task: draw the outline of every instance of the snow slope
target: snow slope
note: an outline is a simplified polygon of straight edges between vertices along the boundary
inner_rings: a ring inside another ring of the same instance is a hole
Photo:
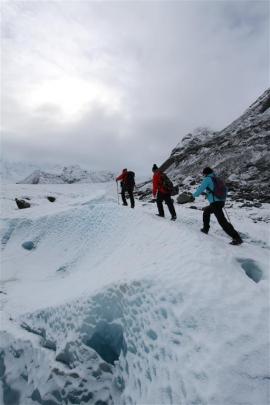
[[[201,211],[189,209],[185,206],[177,207],[178,220],[174,223],[155,216],[155,205],[136,202],[135,210],[118,205],[115,193],[115,184],[52,185],[4,185],[2,205],[2,266],[1,309],[2,321],[0,367],[2,386],[0,390],[0,403],[28,405],[41,404],[143,404],[266,405],[269,401],[269,271],[269,230],[265,222],[254,223],[245,210],[228,210],[233,223],[242,232],[245,242],[240,248],[231,246],[227,237],[213,219],[211,233],[207,236],[200,233]],[[20,210],[15,208],[14,197],[29,196],[33,204],[30,209]],[[261,210],[252,209],[254,215],[269,213],[269,206],[265,204]],[[57,196],[56,203],[50,203],[45,197],[49,194]],[[112,356],[120,358],[112,362]]]

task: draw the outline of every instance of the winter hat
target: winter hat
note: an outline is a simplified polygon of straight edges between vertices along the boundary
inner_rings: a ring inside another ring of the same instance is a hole
[[[212,173],[213,173],[213,171],[210,167],[206,167],[205,169],[204,167],[202,174],[203,172],[203,175],[207,176],[208,175]]]
[[[157,169],[158,171],[158,168],[156,164],[154,164],[152,168],[152,170],[154,173]]]
[[[124,168],[122,172],[127,172],[127,168]]]

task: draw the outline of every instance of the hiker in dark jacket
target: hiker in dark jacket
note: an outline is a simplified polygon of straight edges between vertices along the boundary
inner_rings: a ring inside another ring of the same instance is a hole
[[[133,193],[135,185],[135,173],[131,171],[129,171],[125,168],[122,172],[116,179],[116,181],[120,181],[121,189],[121,195],[123,203],[123,205],[127,206],[128,205],[126,199],[125,193],[127,192],[129,196],[131,205],[131,208],[134,208],[135,205]]]
[[[169,211],[171,215],[171,220],[175,221],[177,217],[176,214],[173,202],[173,200],[171,197],[171,192],[166,188],[164,184],[164,180],[162,171],[158,168],[156,164],[154,164],[152,168],[153,176],[153,198],[156,199],[157,206],[158,210],[158,214],[155,215],[162,217],[165,217],[163,205],[163,200],[167,204]]]
[[[223,209],[225,204],[226,196],[226,189],[224,195],[225,196],[218,197],[214,194],[215,186],[214,180],[216,177],[213,171],[210,167],[206,167],[203,171],[204,180],[201,184],[193,194],[194,198],[206,191],[206,195],[210,205],[204,209],[203,214],[203,227],[201,230],[202,233],[208,234],[210,227],[210,218],[212,213],[215,215],[220,225],[225,232],[232,238],[232,242],[229,242],[233,245],[239,245],[243,242],[238,232],[234,228],[230,222],[228,222],[224,214]]]

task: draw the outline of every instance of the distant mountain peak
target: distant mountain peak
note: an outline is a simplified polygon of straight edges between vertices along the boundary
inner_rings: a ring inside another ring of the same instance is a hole
[[[69,166],[65,166],[60,174],[53,174],[45,172],[38,170],[34,171],[31,175],[20,181],[18,183],[36,184],[41,183],[66,183],[70,184],[75,183],[95,183],[112,181],[116,175],[108,171],[88,171],[82,168],[78,165],[73,165]]]
[[[68,166],[50,165],[46,168],[39,168],[32,164],[20,162],[13,163],[1,161],[1,173],[2,181],[6,183],[33,184],[43,184],[86,183],[95,183],[112,181],[115,177],[114,173],[106,170],[92,171],[83,169],[77,164]]]
[[[183,137],[181,141],[177,144],[172,153],[173,153],[179,149],[185,148],[190,142],[197,143],[201,143],[205,141],[214,135],[215,133],[214,131],[207,127],[198,127],[190,133],[189,133]]]

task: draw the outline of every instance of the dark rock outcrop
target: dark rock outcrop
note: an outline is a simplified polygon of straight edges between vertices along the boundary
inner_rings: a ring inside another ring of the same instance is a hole
[[[30,206],[30,203],[25,201],[26,200],[20,199],[15,198],[15,202],[16,202],[18,208],[21,209],[30,208],[31,204]]]
[[[183,204],[191,202],[195,201],[194,200],[194,198],[191,193],[185,192],[183,193],[181,193],[177,198],[177,203],[179,204]]]

